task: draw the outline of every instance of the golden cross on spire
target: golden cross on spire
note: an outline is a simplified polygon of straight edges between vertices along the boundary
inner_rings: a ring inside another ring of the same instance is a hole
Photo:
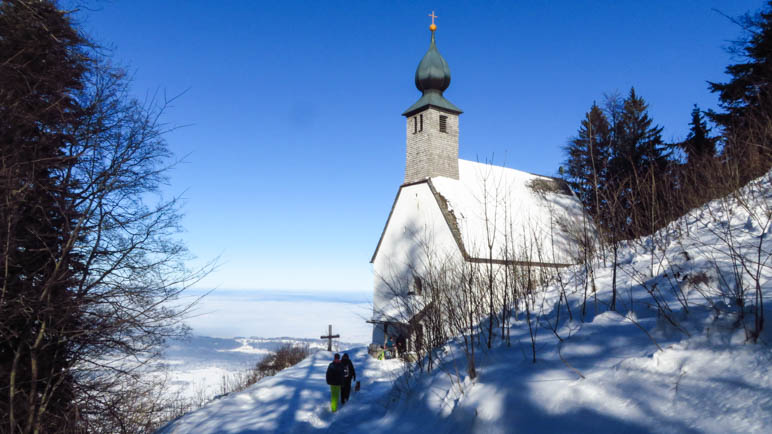
[[[435,15],[433,10],[432,13],[427,16],[430,16],[432,18],[432,22],[430,26],[430,30],[433,32],[435,31],[437,27],[434,22],[435,18],[439,17]]]

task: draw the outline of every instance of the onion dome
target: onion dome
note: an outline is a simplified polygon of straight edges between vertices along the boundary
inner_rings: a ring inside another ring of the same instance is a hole
[[[433,106],[442,110],[457,114],[463,113],[460,109],[443,97],[443,92],[448,88],[451,79],[450,70],[447,63],[437,49],[435,42],[435,33],[436,25],[432,24],[431,30],[431,38],[430,47],[418,65],[415,75],[415,85],[423,94],[420,99],[403,113],[403,116],[409,117],[429,106]]]
[[[433,89],[438,90],[441,92],[448,88],[451,79],[450,70],[445,60],[436,48],[435,39],[435,33],[432,31],[430,46],[427,52],[419,64],[415,74],[415,83],[418,90],[422,91]]]

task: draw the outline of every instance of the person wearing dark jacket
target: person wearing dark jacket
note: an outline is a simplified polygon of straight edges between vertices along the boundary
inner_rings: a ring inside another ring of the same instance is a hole
[[[326,374],[326,380],[331,389],[331,408],[332,412],[336,412],[340,403],[341,391],[341,386],[344,381],[343,364],[338,353],[335,353],[333,362],[329,364]]]
[[[352,380],[356,378],[356,374],[354,368],[354,366],[348,355],[344,353],[342,357],[343,373],[343,383],[341,389],[341,404],[345,404],[349,399],[351,388]]]

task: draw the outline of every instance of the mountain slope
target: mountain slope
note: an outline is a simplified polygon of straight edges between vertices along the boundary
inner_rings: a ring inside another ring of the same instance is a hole
[[[610,310],[613,269],[609,258],[596,262],[593,276],[597,292],[584,296],[585,269],[579,266],[563,271],[563,285],[555,284],[536,297],[533,346],[526,317],[520,312],[509,328],[509,341],[496,335],[494,348],[476,351],[477,379],[466,376],[466,358],[460,338],[435,351],[436,367],[429,373],[391,361],[378,361],[368,356],[362,347],[352,352],[364,389],[336,415],[329,412],[324,373],[330,354],[319,353],[273,378],[264,379],[242,393],[225,396],[167,426],[162,432],[304,432],[320,430],[342,432],[602,432],[770,432],[772,428],[772,352],[768,325],[760,335],[753,332],[762,313],[772,314],[767,301],[772,295],[772,244],[768,238],[772,219],[772,192],[769,174],[732,195],[698,208],[653,236],[621,246],[617,270],[617,310]],[[569,302],[560,302],[562,290]]]

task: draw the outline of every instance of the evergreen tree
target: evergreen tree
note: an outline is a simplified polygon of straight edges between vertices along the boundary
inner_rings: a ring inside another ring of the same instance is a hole
[[[649,233],[661,223],[661,218],[652,215],[658,213],[660,200],[659,195],[663,186],[657,182],[668,170],[670,154],[666,152],[661,136],[662,128],[654,124],[648,113],[648,104],[631,88],[627,98],[623,102],[617,121],[612,127],[613,136],[611,142],[611,158],[609,162],[608,185],[611,191],[617,192],[619,199],[619,213],[629,217],[624,220],[626,228],[616,228],[624,232],[624,237],[633,237]]]
[[[179,310],[170,307],[183,289],[203,275],[185,269],[186,250],[175,237],[179,223],[178,202],[158,197],[169,155],[158,120],[164,106],[149,107],[129,98],[124,73],[109,66],[52,0],[0,0],[0,432],[153,432],[155,418],[166,409],[153,400],[135,374],[137,367],[158,355],[163,338],[180,335]]]
[[[740,164],[744,172],[749,172],[749,177],[765,171],[772,163],[772,128],[768,128],[772,115],[772,1],[768,1],[765,10],[755,15],[746,15],[737,21],[743,28],[747,36],[745,40],[738,42],[735,52],[742,57],[743,62],[727,66],[726,71],[732,78],[726,83],[708,83],[712,92],[718,93],[721,108],[725,111],[719,113],[711,111],[709,115],[711,119],[723,128],[725,156],[736,163]]]
[[[634,88],[631,88],[628,96],[624,101],[621,116],[616,126],[615,131],[616,136],[614,142],[615,149],[614,156],[619,176],[625,176],[635,173],[645,173],[651,165],[661,165],[668,157],[661,137],[662,127],[652,125],[653,121],[648,114],[648,105],[643,98],[637,95]]]
[[[581,123],[577,136],[570,140],[568,144],[564,149],[568,155],[564,177],[590,213],[597,218],[601,211],[601,199],[600,189],[605,186],[610,148],[611,130],[609,123],[604,113],[594,102]]]
[[[74,95],[81,87],[87,60],[83,54],[84,40],[71,26],[67,17],[48,1],[37,2],[10,0],[0,2],[0,196],[0,239],[2,243],[0,286],[0,382],[0,414],[4,425],[1,431],[16,432],[38,431],[53,432],[67,429],[74,416],[72,375],[66,368],[72,364],[69,346],[78,343],[77,334],[61,332],[77,330],[81,312],[71,303],[74,273],[83,265],[67,246],[70,241],[71,229],[77,225],[78,214],[73,208],[68,186],[60,175],[72,167],[72,160],[62,151],[72,139],[73,126],[78,123],[82,113]]]
[[[685,140],[677,145],[683,149],[687,156],[687,164],[692,165],[707,158],[713,158],[716,153],[716,138],[710,136],[710,129],[699,108],[695,105],[691,113],[690,130]]]

